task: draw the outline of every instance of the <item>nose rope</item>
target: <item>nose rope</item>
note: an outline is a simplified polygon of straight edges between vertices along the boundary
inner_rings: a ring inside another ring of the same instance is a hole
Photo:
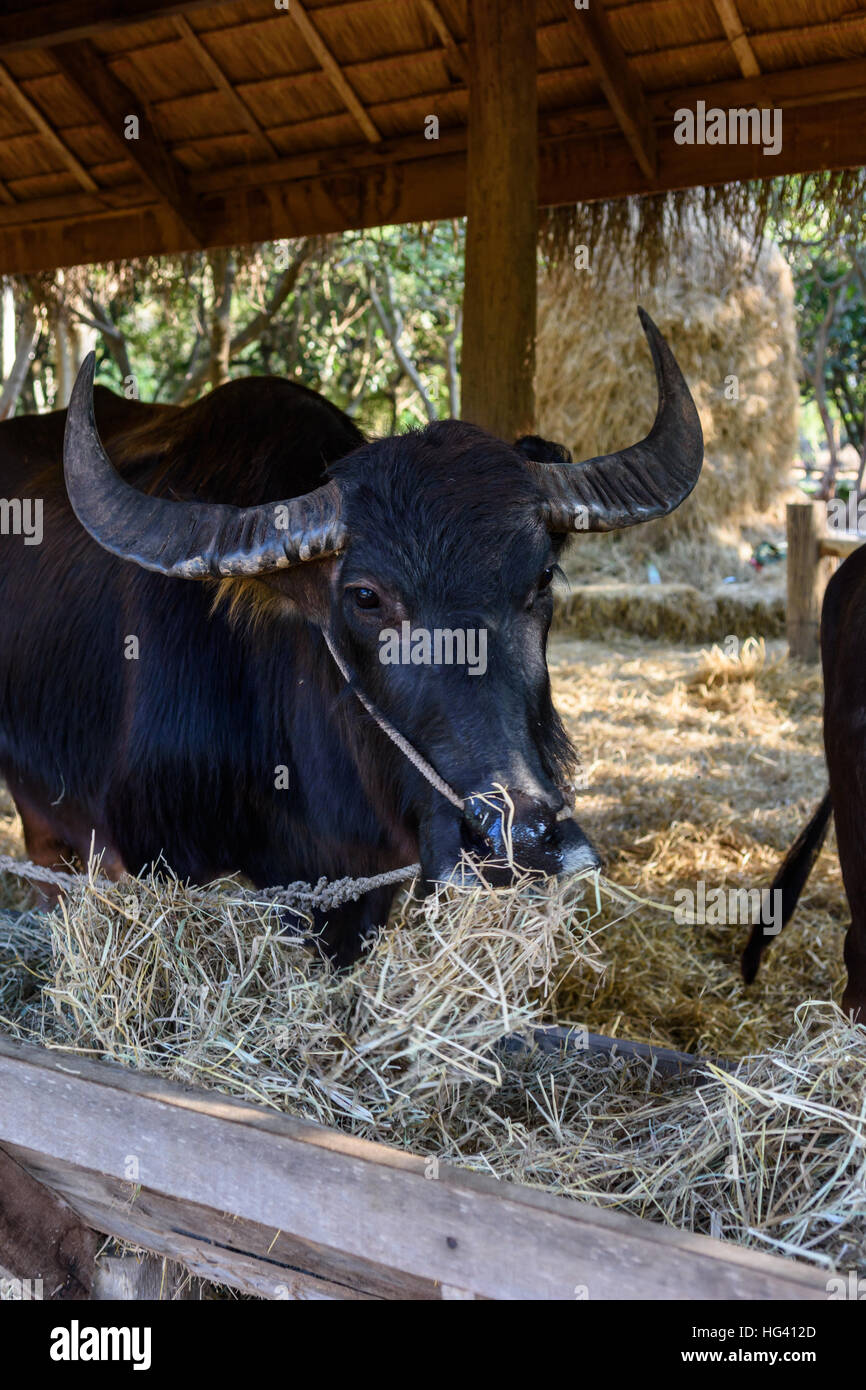
[[[461,812],[465,811],[465,803],[431,765],[390,722],[364,693],[347,665],[338,652],[328,630],[322,627],[323,636],[331,656],[347,684],[368,713],[382,731],[417,769],[425,779]],[[556,814],[557,821],[571,819],[572,812],[567,804]]]
[[[431,765],[399,732],[364,694],[347,666],[337,651],[328,631],[323,628],[323,634],[329,651],[344,679],[358,699],[386,736],[393,742],[429,783],[462,812],[465,808],[465,803]]]

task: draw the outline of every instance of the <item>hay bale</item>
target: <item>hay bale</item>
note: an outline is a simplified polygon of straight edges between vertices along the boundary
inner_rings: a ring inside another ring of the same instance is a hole
[[[770,638],[784,635],[786,628],[786,603],[784,591],[778,584],[744,583],[735,585],[719,584],[704,592],[687,583],[664,583],[660,584],[604,582],[572,585],[563,591],[558,587],[554,597],[554,621],[556,628],[577,637],[605,639],[612,630],[679,643],[718,642],[730,633],[741,638],[752,635]]]
[[[578,459],[593,456],[642,438],[652,421],[656,396],[650,358],[634,310],[642,302],[670,342],[693,393],[704,430],[706,456],[702,478],[695,492],[671,518],[611,535],[578,537],[566,561],[566,571],[577,578],[644,579],[646,562],[657,555],[664,580],[693,582],[743,572],[751,548],[740,528],[783,524],[783,502],[797,445],[798,361],[793,283],[780,249],[768,241],[757,256],[736,231],[713,242],[697,217],[688,246],[652,283],[637,289],[628,270],[618,261],[602,279],[567,263],[542,276],[539,288],[536,388],[538,427],[542,435],[566,444]],[[727,399],[732,391],[735,377],[740,399]]]

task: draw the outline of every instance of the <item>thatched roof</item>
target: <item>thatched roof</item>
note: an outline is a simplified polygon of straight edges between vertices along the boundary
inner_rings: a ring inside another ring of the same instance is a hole
[[[0,271],[29,271],[58,265],[461,214],[465,206],[468,99],[467,0],[289,0],[234,0],[223,5],[201,0],[13,0],[0,6]],[[539,196],[544,206],[866,163],[866,16],[845,0],[609,0],[578,11],[571,0],[538,0]],[[679,145],[673,139],[674,111],[701,101],[717,107],[782,107],[785,133],[780,154],[766,155],[757,145]],[[128,115],[140,116],[140,139],[124,138]],[[439,120],[439,139],[426,139],[425,119]]]

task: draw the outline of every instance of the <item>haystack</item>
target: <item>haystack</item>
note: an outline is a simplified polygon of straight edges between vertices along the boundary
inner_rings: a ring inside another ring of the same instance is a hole
[[[792,276],[780,251],[771,241],[753,249],[734,229],[712,237],[698,214],[692,214],[693,236],[644,287],[636,287],[631,269],[619,260],[597,275],[566,262],[542,275],[539,291],[536,390],[539,433],[569,446],[577,459],[589,457],[640,439],[653,421],[656,397],[650,358],[636,316],[636,304],[643,304],[671,344],[695,398],[704,431],[706,456],[702,477],[692,497],[670,518],[611,536],[578,537],[564,564],[573,579],[645,580],[647,562],[656,563],[663,580],[700,583],[733,574],[745,579],[752,542],[783,524],[783,502],[797,445],[798,359]]]

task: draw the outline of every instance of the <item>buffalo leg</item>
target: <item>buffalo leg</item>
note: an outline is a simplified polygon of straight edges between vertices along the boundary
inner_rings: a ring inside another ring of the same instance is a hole
[[[66,871],[70,860],[76,856],[86,863],[90,850],[90,838],[82,828],[66,822],[51,808],[47,811],[19,787],[10,787],[10,793],[21,818],[27,855],[34,864],[47,869]],[[117,851],[108,843],[99,844],[97,839],[94,848],[102,853],[102,873],[113,881],[118,879],[125,873],[125,867]],[[36,881],[33,886],[38,906],[55,906],[61,891],[58,886],[47,881]]]
[[[351,965],[361,953],[364,941],[377,928],[387,923],[395,891],[393,887],[384,887],[366,893],[358,900],[328,911],[316,909],[312,914],[314,923],[312,932],[320,949],[338,968]]]
[[[65,868],[64,860],[70,859],[74,852],[70,844],[58,836],[52,823],[31,804],[18,796],[12,796],[21,819],[28,858],[38,866],[56,870]],[[37,907],[51,907],[57,904],[60,894],[59,886],[46,881],[36,881],[32,885]]]

